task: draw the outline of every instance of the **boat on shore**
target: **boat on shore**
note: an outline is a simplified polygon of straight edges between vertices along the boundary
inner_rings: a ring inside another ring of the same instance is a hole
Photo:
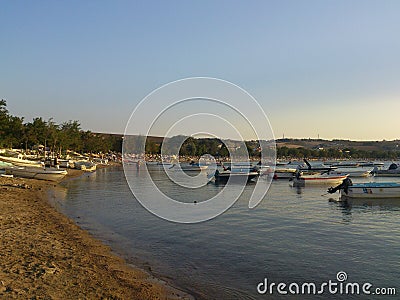
[[[333,188],[329,188],[328,191],[330,193],[334,193],[339,190],[341,197],[345,199],[348,198],[360,198],[375,199],[396,198],[400,198],[400,183],[394,182],[378,182],[360,183],[354,184],[349,180],[345,180],[339,185]]]
[[[43,168],[43,163],[39,161],[34,161],[23,159],[18,158],[14,157],[10,157],[0,156],[0,160],[4,162],[10,163],[14,165],[14,166],[29,167],[36,167]]]
[[[62,170],[53,168],[46,168],[46,169],[34,167],[20,167],[14,166],[16,167],[10,167],[6,169],[6,174],[8,175],[12,175],[16,177],[20,177],[32,179],[36,179],[52,181],[56,181],[56,182],[60,181],[68,174],[66,170]]]

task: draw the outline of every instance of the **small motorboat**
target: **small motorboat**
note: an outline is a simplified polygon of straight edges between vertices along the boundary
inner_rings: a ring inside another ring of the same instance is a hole
[[[341,175],[331,174],[328,172],[320,172],[316,173],[310,172],[312,173],[297,172],[293,180],[293,186],[302,187],[308,185],[334,184],[340,183],[349,176],[347,175],[349,174]]]
[[[179,168],[179,167],[185,172],[198,172],[206,170],[209,167],[206,165],[202,165],[198,163],[196,163],[192,161],[190,164],[184,164],[174,165],[174,169],[175,167]]]
[[[296,168],[282,167],[279,167],[275,168],[273,179],[292,179],[294,176],[297,170]]]
[[[372,169],[370,170],[341,170],[337,169],[330,172],[332,174],[341,175],[345,175],[347,174],[348,176],[353,178],[358,177],[367,177],[371,176]]]
[[[398,164],[394,163],[392,163],[387,170],[382,170],[377,167],[374,168],[372,172],[375,175],[373,176],[382,177],[400,177],[400,168]]]
[[[6,174],[8,175],[12,175],[16,177],[21,177],[25,178],[45,180],[52,181],[59,181],[61,180],[68,174],[66,170],[64,170],[53,168],[48,168],[42,169],[44,168],[30,167],[18,167],[14,166],[16,167],[10,167],[6,169]]]
[[[222,171],[216,170],[214,174],[215,182],[218,183],[227,183],[230,179],[234,182],[250,182],[256,179],[260,175],[258,171],[254,168],[234,168],[228,167]]]
[[[96,171],[97,166],[96,165],[96,164],[89,161],[81,160],[83,161],[78,161],[74,162],[74,165],[75,169],[82,170],[86,172],[92,172]]]
[[[0,161],[10,163],[16,166],[27,167],[37,167],[41,168],[44,166],[42,162],[38,161],[34,161],[23,159],[12,157],[8,157],[0,156]]]
[[[339,185],[333,188],[328,188],[328,193],[334,194],[337,191],[339,191],[342,198],[366,198],[370,199],[373,198],[377,199],[392,198],[400,198],[400,183],[394,182],[377,182],[361,183],[353,184],[350,179],[346,179]]]

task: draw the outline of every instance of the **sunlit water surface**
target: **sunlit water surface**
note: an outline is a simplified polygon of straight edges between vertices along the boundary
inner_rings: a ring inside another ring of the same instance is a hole
[[[95,173],[65,182],[53,193],[53,202],[59,210],[69,216],[82,227],[111,246],[113,250],[124,257],[130,262],[143,268],[200,298],[211,299],[256,299],[279,298],[276,293],[272,295],[258,295],[256,286],[267,277],[269,282],[312,282],[319,283],[336,279],[337,272],[345,271],[350,282],[372,282],[374,286],[393,287],[400,293],[400,200],[392,200],[370,205],[361,202],[350,205],[328,200],[339,197],[325,195],[327,187],[319,186],[299,189],[291,187],[289,181],[274,181],[264,200],[254,209],[248,209],[248,199],[253,186],[248,184],[239,200],[228,211],[213,220],[196,224],[179,224],[166,221],[153,215],[143,208],[132,194],[127,184],[122,167],[114,167],[99,170]],[[181,189],[168,180],[163,172],[155,170],[150,174],[164,192],[186,202],[201,201],[219,192],[224,187],[209,184],[197,191]],[[142,185],[148,185],[139,172],[132,170],[131,179]],[[303,296],[291,296],[296,299],[313,298]],[[368,178],[354,181],[370,181],[375,179]],[[387,178],[378,180],[393,181],[397,179]]]

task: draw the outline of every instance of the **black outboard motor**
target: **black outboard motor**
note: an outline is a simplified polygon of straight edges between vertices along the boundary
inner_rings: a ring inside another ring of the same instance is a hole
[[[392,163],[389,167],[388,170],[394,170],[398,168],[398,165],[396,163]]]
[[[332,194],[341,189],[343,189],[346,194],[348,193],[348,188],[353,185],[353,184],[350,178],[347,178],[343,180],[342,183],[335,187],[330,187],[327,192]]]

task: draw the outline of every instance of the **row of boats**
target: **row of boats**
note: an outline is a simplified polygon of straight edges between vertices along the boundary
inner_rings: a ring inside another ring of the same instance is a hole
[[[329,188],[328,193],[334,193],[339,192],[342,198],[400,198],[400,183],[394,182],[375,182],[357,183],[353,184],[350,178],[366,178],[371,176],[382,177],[400,177],[400,170],[399,165],[393,163],[386,169],[384,169],[384,163],[366,163],[362,166],[349,163],[341,163],[328,165],[324,164],[315,164],[311,165],[306,159],[304,163],[296,162],[298,163],[277,164],[275,170],[266,165],[258,164],[253,166],[249,163],[222,165],[207,176],[216,183],[226,183],[229,181],[252,182],[263,176],[271,176],[276,180],[280,180],[285,179],[290,181],[294,187],[303,187],[311,185],[328,185],[336,187]],[[146,163],[149,168],[156,166],[171,169],[180,167],[182,171],[189,172],[194,171],[203,172],[208,169],[208,165],[201,165],[193,163],[189,164],[179,164],[157,163]]]
[[[86,160],[74,161],[70,161],[67,165],[63,165],[64,161],[60,159],[60,165],[57,159],[51,162],[34,161],[12,157],[0,156],[0,170],[4,170],[2,176],[12,176],[19,177],[52,181],[61,181],[68,173],[66,169],[60,169],[60,166],[73,168],[85,171],[92,172],[96,170],[96,164],[92,162]]]

